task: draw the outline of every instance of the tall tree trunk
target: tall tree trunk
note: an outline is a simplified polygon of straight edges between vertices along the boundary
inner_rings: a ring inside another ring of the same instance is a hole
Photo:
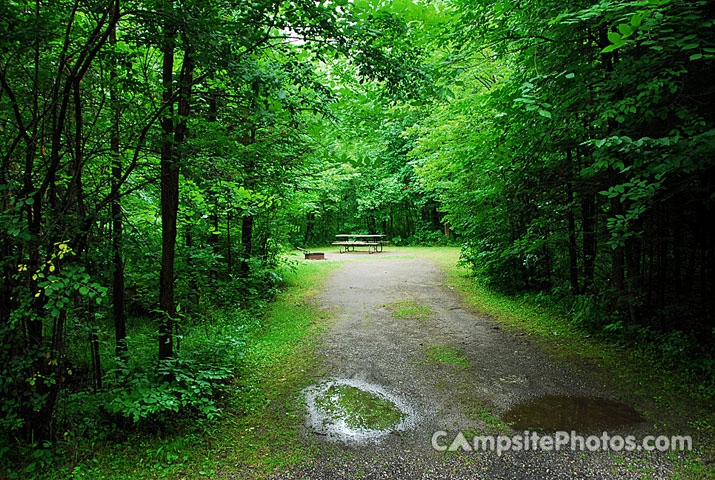
[[[624,247],[620,245],[610,251],[612,260],[611,265],[611,286],[619,292],[623,292],[624,288]],[[623,214],[622,206],[618,197],[610,198],[610,206],[609,213],[612,218]],[[611,185],[616,184],[612,182]]]
[[[209,232],[208,242],[211,247],[212,253],[217,256],[219,255],[219,233],[218,210],[218,201],[216,189],[212,188],[209,191],[209,206],[211,209],[209,216],[209,221],[212,228]],[[214,123],[217,121],[217,116],[218,104],[216,91],[212,90],[209,96],[208,121]],[[215,285],[218,279],[218,262],[213,261],[209,273],[209,280],[212,285]]]
[[[611,250],[611,286],[620,294],[624,291],[624,249],[620,245]],[[603,53],[601,56],[607,80],[609,80],[613,73],[614,67],[618,60],[617,51]],[[623,209],[619,197],[617,196],[610,199],[610,213],[611,217],[616,217],[616,215],[622,215]],[[607,27],[601,26],[599,30],[599,42],[603,49],[610,43],[607,37]],[[608,181],[610,186],[618,185],[619,181],[617,172],[611,167],[608,168]],[[617,128],[615,121],[611,118],[608,122],[608,130],[607,135],[613,135]],[[616,97],[622,100],[623,93],[620,87],[615,93]]]
[[[90,310],[86,315],[89,321],[89,335],[90,349],[92,364],[92,372],[94,380],[94,384],[95,390],[100,390],[103,388],[102,381],[102,375],[100,351],[99,329],[96,323],[96,320],[94,312]]]
[[[232,274],[233,270],[233,261],[232,250],[233,250],[231,234],[231,225],[232,215],[230,207],[227,212],[226,228],[227,246],[227,254],[228,272],[229,278]]]
[[[657,228],[657,243],[656,282],[657,287],[656,302],[657,308],[662,309],[666,304],[666,286],[668,283],[669,268],[668,267],[668,250],[669,252],[668,229],[663,207],[660,205],[656,208]],[[705,266],[705,261],[700,263]]]
[[[188,281],[189,295],[192,299],[193,303],[196,307],[200,307],[201,297],[199,285],[197,279],[201,273],[197,271],[197,268],[194,264],[192,256],[194,251],[194,237],[192,231],[191,219],[189,219],[189,223],[185,226],[185,243],[187,252],[186,253],[187,275]]]
[[[309,245],[314,235],[313,231],[315,224],[315,215],[314,211],[308,211],[306,214],[306,229],[304,239],[305,246]]]
[[[161,123],[163,133],[160,162],[161,170],[161,207],[162,229],[162,250],[159,291],[159,305],[162,315],[159,326],[159,360],[163,360],[173,357],[173,323],[175,314],[174,295],[174,268],[176,233],[176,224],[178,209],[179,168],[173,152],[174,130],[174,106],[168,107]],[[176,28],[172,23],[173,19],[169,18],[165,27],[162,49],[163,60],[162,67],[163,100],[167,103],[171,103],[173,96],[173,79],[174,57]],[[173,10],[173,1],[168,8]]]
[[[161,169],[162,179],[161,183],[162,243],[162,262],[160,276],[160,310],[164,313],[160,324],[159,359],[163,360],[174,356],[174,327],[176,311],[174,300],[174,268],[179,198],[179,167],[182,154],[181,148],[187,133],[187,123],[190,111],[194,63],[191,49],[186,46],[179,79],[178,106],[177,111],[178,121],[174,122],[172,108],[162,123],[164,134],[161,156]],[[175,27],[169,27],[165,33],[163,49],[163,81],[165,102],[171,102],[173,90],[173,60],[176,32]]]
[[[676,303],[681,301],[683,294],[683,290],[682,286],[683,282],[683,255],[685,248],[686,239],[684,235],[685,224],[682,220],[680,215],[672,215],[672,222],[673,242],[674,246],[673,251],[674,291]]]
[[[625,242],[624,256],[626,269],[626,278],[625,285],[628,297],[628,305],[631,322],[635,323],[639,322],[640,301],[642,290],[641,254],[642,244],[640,238],[630,237]],[[640,230],[642,223],[638,220],[632,228],[637,231]]]
[[[212,191],[209,195],[211,212],[209,216],[209,220],[213,230],[209,231],[208,242],[211,247],[213,255],[219,256],[219,236],[218,209],[218,202],[216,194]],[[209,278],[212,285],[216,283],[218,279],[218,261],[213,261],[209,274]]]
[[[26,145],[23,178],[22,198],[33,198],[34,202],[24,207],[30,239],[28,247],[28,287],[31,299],[31,311],[22,316],[26,335],[26,341],[22,348],[27,351],[34,352],[41,352],[43,348],[43,331],[42,298],[34,296],[38,289],[38,283],[33,273],[37,271],[40,263],[40,250],[41,202],[42,198],[34,184],[33,177],[38,134],[39,100],[40,43],[38,35],[38,40],[35,46],[35,58],[33,88],[33,133]],[[49,419],[35,409],[29,411],[26,431],[27,437],[41,439],[50,437],[50,429],[47,424]],[[39,372],[46,366],[47,360],[35,354],[33,371]],[[36,22],[40,23],[40,8],[41,2],[37,0],[35,6]],[[42,394],[42,386],[37,386],[38,393]]]

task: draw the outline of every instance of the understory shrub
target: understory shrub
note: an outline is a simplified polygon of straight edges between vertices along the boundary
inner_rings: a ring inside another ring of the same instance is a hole
[[[121,369],[112,373],[118,382],[106,392],[102,406],[109,414],[130,420],[135,423],[145,420],[158,421],[166,421],[166,416],[183,411],[195,411],[210,419],[220,413],[217,403],[222,387],[231,376],[232,371],[224,366],[202,364],[193,360],[177,358],[160,362],[158,369],[150,369],[134,372],[124,375]]]

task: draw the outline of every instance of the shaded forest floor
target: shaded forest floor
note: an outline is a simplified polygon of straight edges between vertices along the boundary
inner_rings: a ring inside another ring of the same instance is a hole
[[[245,365],[217,423],[178,422],[168,429],[134,432],[121,444],[97,447],[91,454],[82,453],[73,467],[62,474],[75,478],[472,478],[561,478],[706,478],[713,475],[712,452],[713,406],[696,401],[695,386],[680,384],[677,372],[664,372],[653,359],[583,335],[563,318],[514,299],[492,294],[454,266],[459,252],[454,248],[392,248],[378,255],[329,253],[327,262],[299,261],[258,329],[247,338]],[[513,452],[509,453],[435,452],[429,437],[437,430],[493,434],[514,434],[501,418],[514,405],[524,400],[554,393],[612,398],[632,405],[644,419],[641,423],[608,430],[612,433],[642,435],[692,434],[695,449],[691,452],[617,454],[612,452]],[[375,443],[345,443],[333,441],[305,426],[304,387],[333,378],[353,378],[378,384],[408,400],[417,412],[417,420],[409,429]]]

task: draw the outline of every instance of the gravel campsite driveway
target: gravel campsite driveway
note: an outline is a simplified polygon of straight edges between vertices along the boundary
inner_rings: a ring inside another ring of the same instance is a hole
[[[524,432],[512,430],[500,420],[515,406],[533,399],[538,408],[540,400],[549,396],[624,400],[570,367],[551,358],[523,334],[501,328],[487,316],[475,313],[465,306],[457,292],[446,285],[445,275],[432,260],[411,256],[363,255],[358,260],[346,262],[334,271],[317,300],[335,313],[324,337],[319,353],[326,373],[324,380],[345,379],[377,385],[407,402],[414,411],[414,421],[404,430],[387,434],[375,440],[354,440],[327,435],[306,424],[302,439],[318,451],[314,459],[271,477],[278,479],[308,478],[313,479],[361,478],[370,479],[399,479],[638,478],[669,478],[672,474],[670,453],[586,451],[543,451],[523,450],[500,453],[475,451],[437,452],[432,447],[432,438],[435,431],[448,432],[438,439],[440,445],[449,445],[460,430],[470,442],[474,434],[515,435]],[[608,429],[610,434],[634,435],[639,438],[652,433],[653,425],[643,422]],[[546,414],[560,415],[559,408],[546,405]],[[606,419],[619,415],[606,409],[602,414]],[[343,259],[362,254],[356,253],[336,257]]]

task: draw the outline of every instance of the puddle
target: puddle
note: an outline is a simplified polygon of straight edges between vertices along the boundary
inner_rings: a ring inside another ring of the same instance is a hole
[[[307,410],[307,423],[312,430],[319,434],[327,436],[329,440],[358,443],[362,442],[377,441],[394,431],[402,431],[414,424],[416,416],[414,411],[403,398],[387,391],[380,386],[355,379],[335,379],[308,388],[304,391]]]
[[[604,398],[597,398],[556,395],[549,395],[535,398],[514,406],[502,416],[502,420],[516,430],[526,430],[546,432],[563,431],[592,432],[605,430],[627,425],[639,424],[643,419],[633,408],[625,404]]]

